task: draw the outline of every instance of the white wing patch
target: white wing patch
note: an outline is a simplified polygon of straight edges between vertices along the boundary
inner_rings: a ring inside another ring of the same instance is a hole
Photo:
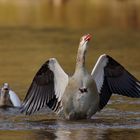
[[[14,91],[10,90],[9,93],[12,104],[16,107],[20,107],[21,106],[21,102],[19,98]]]
[[[57,99],[58,97],[58,102],[61,101],[62,97],[66,87],[68,84],[68,80],[69,80],[68,76],[63,70],[55,58],[53,58],[49,59],[53,61],[52,63],[54,64],[51,64],[51,62],[50,60],[49,66],[49,68],[53,71],[54,75],[54,79],[55,93]]]
[[[106,56],[108,55],[104,54],[100,56],[95,65],[91,73],[91,75],[92,75],[94,80],[95,80],[97,87],[99,94],[102,87],[104,80],[104,68],[107,64],[108,62],[108,58]]]

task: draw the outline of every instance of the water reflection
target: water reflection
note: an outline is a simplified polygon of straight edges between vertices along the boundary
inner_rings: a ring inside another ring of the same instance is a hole
[[[118,140],[118,136],[120,140],[122,140],[127,137],[128,138],[131,140],[132,139],[135,137],[136,140],[138,140],[139,132],[139,131],[132,130],[126,129],[118,129],[114,130],[110,129],[93,129],[91,130],[82,130],[74,131],[73,133],[71,132],[58,131],[56,135],[57,136],[57,140],[73,140],[71,139],[76,140],[78,139],[83,140],[91,140],[89,139],[96,140]],[[138,135],[137,136],[137,137],[134,136]]]
[[[73,0],[34,0],[36,1],[28,0],[11,0],[13,1],[5,0],[0,0],[0,26],[26,26],[42,28],[43,27],[70,27],[75,28],[73,27],[80,28],[95,28],[100,27],[98,28],[109,26],[117,27],[127,29],[131,28],[134,29],[139,29],[140,27],[140,1],[136,0],[108,0],[108,2],[107,2],[103,0],[86,0],[88,1],[80,0],[77,1]],[[59,5],[60,6],[55,6],[55,5]]]
[[[114,114],[112,110],[109,114],[108,110],[106,110],[108,117],[106,116],[104,112],[103,113],[102,115],[95,115],[93,120],[88,120],[74,121],[56,120],[48,120],[40,121],[32,123],[32,124],[34,127],[33,128],[37,125],[39,126],[38,129],[41,128],[41,130],[36,130],[35,134],[31,135],[34,137],[34,136],[38,138],[49,139],[47,138],[58,140],[72,140],[70,139],[77,140],[77,139],[84,140],[92,139],[95,140],[109,140],[107,139],[117,140],[118,136],[121,140],[122,139],[125,137],[135,138],[137,140],[138,137],[140,136],[139,131],[140,126],[139,119],[137,120],[130,119],[130,118],[127,114],[122,120],[121,115],[117,117],[119,117],[120,118],[114,117],[117,115],[115,114],[120,114],[120,112]],[[134,127],[137,126],[139,127]]]
[[[98,139],[102,138],[104,131],[104,130],[97,129],[97,130],[95,129],[91,129],[93,130],[89,129],[85,130],[87,129],[81,129],[79,130],[71,131],[59,130],[55,133],[57,137],[57,140],[73,140],[71,139],[76,140],[78,139],[83,140],[90,140],[88,139],[96,140],[100,140]]]
[[[34,131],[30,136],[29,135],[30,139],[36,140],[40,139],[38,140],[78,140],[76,139],[85,140],[91,140],[89,139],[96,140],[118,140],[118,137],[120,140],[124,140],[126,137],[129,140],[131,140],[135,138],[135,140],[138,140],[140,135],[139,134],[139,130],[127,129],[91,129],[82,129],[80,130],[71,131],[65,130],[56,130],[56,132],[48,130],[40,130]]]
[[[127,138],[129,140],[136,139],[134,140],[139,140],[139,135],[140,137],[139,130],[127,129],[118,129],[114,130],[108,129],[102,129],[98,130],[94,129],[92,130],[84,130],[76,131],[72,132],[63,130],[58,130],[55,134],[54,131],[46,130],[42,130],[26,131],[0,131],[0,135],[3,140],[7,140],[13,138],[16,140],[20,140],[22,137],[22,140],[78,140],[76,139],[85,140],[91,140],[89,139],[96,140],[118,140],[119,137],[119,140],[123,140]]]
[[[19,113],[17,109],[13,108],[9,108],[6,113],[6,110],[0,110],[0,130],[1,128],[0,135],[3,140],[6,136],[7,139],[14,138],[16,139],[14,140],[20,140],[22,136],[22,139],[25,140],[31,139],[36,140],[72,140],[70,139],[77,140],[77,139],[84,140],[90,140],[88,139],[97,140],[116,140],[118,139],[122,140],[127,137],[131,139],[130,140],[134,138],[136,140],[140,137],[139,131],[140,129],[139,111],[134,112],[124,111],[123,112],[118,110],[107,108],[102,111],[103,112],[98,113],[90,120],[68,121],[58,118],[54,117],[54,120],[51,113],[51,112],[47,114],[44,113],[44,110],[41,112],[29,117]]]
[[[127,129],[118,129],[114,130],[108,129],[109,130],[105,130],[103,135],[102,136],[102,140],[119,140],[117,139],[122,140],[123,140],[127,138],[128,140],[132,140],[133,139],[138,140],[140,135],[139,134],[139,130]]]

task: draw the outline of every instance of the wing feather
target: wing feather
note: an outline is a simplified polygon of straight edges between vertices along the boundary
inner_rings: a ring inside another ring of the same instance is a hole
[[[68,83],[68,78],[67,74],[63,71],[56,59],[52,58],[53,59],[50,59],[41,66],[41,67],[35,76],[27,93],[21,108],[21,112],[25,112],[26,114],[30,114],[39,110],[44,107],[48,106],[51,109],[56,112],[58,111],[60,106],[62,97],[65,89]]]
[[[98,91],[100,94],[100,99],[99,108],[101,109],[106,105],[112,94],[113,93],[135,98],[140,98],[140,84],[139,80],[138,80],[124,68],[124,67],[111,57],[105,54],[100,56],[91,74],[96,83]]]

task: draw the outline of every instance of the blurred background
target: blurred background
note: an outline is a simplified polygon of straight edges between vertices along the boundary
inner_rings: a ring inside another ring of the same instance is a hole
[[[103,0],[75,0],[77,1],[71,0],[10,0],[0,0],[0,25],[6,27],[15,27],[48,28],[84,28],[94,28],[92,29],[98,28],[115,27],[124,29],[129,30],[127,29],[132,29],[136,30],[140,28],[140,4],[139,0],[108,0],[107,2]]]
[[[114,58],[136,77],[140,80],[140,0],[0,0],[0,86],[4,82],[8,82],[13,90],[19,95],[20,99],[24,99],[25,96],[34,76],[43,63],[51,57],[57,58],[61,65],[68,74],[73,74],[75,67],[75,62],[77,50],[81,36],[85,34],[89,33],[93,36],[90,42],[86,62],[89,72],[91,71],[99,56],[104,53],[108,54]],[[61,122],[57,124],[54,122],[48,124],[48,122],[41,122],[42,125],[37,124],[33,125],[25,120],[22,124],[21,121],[17,122],[17,118],[10,118],[7,120],[6,116],[0,116],[0,129],[16,130],[20,129],[24,130],[31,129],[39,129],[44,128],[44,132],[28,131],[4,131],[0,131],[1,138],[4,140],[9,139],[33,139],[46,139],[44,138],[53,139],[76,139],[99,139],[114,140],[127,138],[129,140],[133,139],[138,140],[140,137],[140,117],[139,106],[140,102],[136,99],[125,98],[121,96],[113,96],[111,100],[104,110],[99,114],[95,115],[93,122],[85,123],[72,123],[77,130],[75,130],[68,122]],[[48,134],[45,129],[50,126],[51,129]],[[46,119],[46,115],[42,117]]]

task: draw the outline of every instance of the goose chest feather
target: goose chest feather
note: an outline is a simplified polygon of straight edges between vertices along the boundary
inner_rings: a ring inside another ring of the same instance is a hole
[[[96,85],[94,81],[90,75],[89,75],[87,71],[82,69],[83,70],[80,70],[72,76],[69,80],[68,84],[66,88],[62,99],[62,103],[66,119],[74,119],[78,118],[79,119],[85,118],[89,118],[97,111],[99,102],[99,95],[97,91]]]

